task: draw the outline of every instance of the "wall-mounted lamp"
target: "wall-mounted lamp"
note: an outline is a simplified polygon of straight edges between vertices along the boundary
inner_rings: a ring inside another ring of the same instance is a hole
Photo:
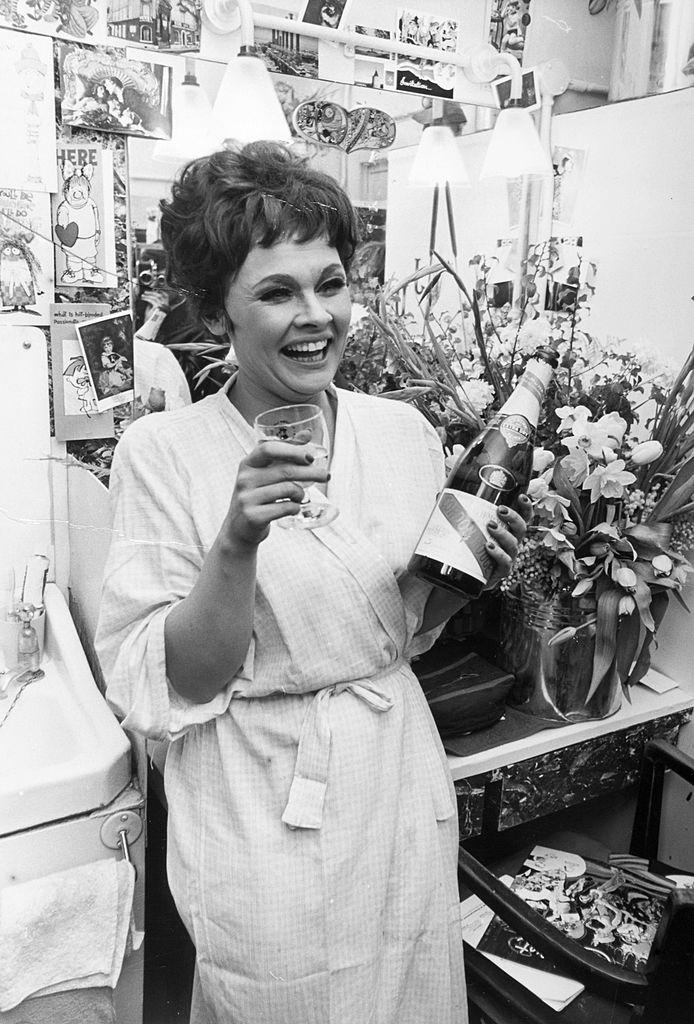
[[[254,45],[254,17],[250,0],[233,0],[233,3],[205,4],[205,12],[209,26],[216,32],[232,31],[240,26],[241,43],[238,55],[229,62],[213,107],[212,118],[212,130],[216,142],[221,145],[231,141],[243,143],[259,140],[271,140],[288,143],[292,136],[267,68]]]
[[[182,163],[210,153],[214,148],[211,132],[211,122],[212,106],[204,91],[200,86],[195,73],[195,62],[190,58],[185,58],[185,74],[182,83],[174,87],[172,101],[172,135],[170,140],[159,140],[154,147],[152,155],[155,161],[168,163]]]
[[[499,113],[485,157],[480,174],[481,179],[496,177],[517,178],[525,175],[552,176],[553,170],[549,152],[542,144],[529,112],[520,105],[520,100],[511,98],[505,108]]]

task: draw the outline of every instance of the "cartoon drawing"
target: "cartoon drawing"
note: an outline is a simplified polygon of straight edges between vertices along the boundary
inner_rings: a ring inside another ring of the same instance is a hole
[[[68,160],[63,165],[63,198],[56,210],[54,232],[66,257],[66,269],[60,277],[61,283],[73,285],[80,282],[95,284],[103,282],[103,275],[95,263],[101,232],[98,208],[91,196],[91,181],[94,169],[89,163],[78,169]]]
[[[79,405],[79,413],[88,415],[97,413],[98,411],[95,399],[93,395],[90,378],[85,361],[81,354],[70,359],[63,373],[66,383],[72,387]]]
[[[40,275],[40,266],[29,245],[33,238],[33,232],[19,232],[12,234],[0,230],[0,299],[2,306],[0,314],[19,312],[40,316],[38,310],[27,308],[36,304],[37,296],[44,293],[38,286]]]
[[[41,125],[41,116],[38,104],[44,100],[48,65],[41,60],[30,41],[21,52],[20,58],[14,65],[20,83],[20,97],[27,102],[25,114],[26,148],[28,183],[33,185],[40,184],[42,180],[40,161],[39,140]]]

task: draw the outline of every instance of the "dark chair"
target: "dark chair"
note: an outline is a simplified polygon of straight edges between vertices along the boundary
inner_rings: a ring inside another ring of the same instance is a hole
[[[471,1024],[624,1024],[694,1024],[694,889],[674,889],[669,893],[663,916],[646,965],[642,971],[632,971],[612,964],[570,939],[534,910],[461,846],[459,853],[459,880],[462,896],[472,891],[507,924],[527,940],[564,975],[584,983],[585,991],[558,1013],[465,942],[468,995]],[[676,868],[657,861],[664,775],[669,769],[694,786],[694,760],[658,738],[646,744],[641,767],[630,853],[649,859],[649,870],[661,875],[678,873]]]

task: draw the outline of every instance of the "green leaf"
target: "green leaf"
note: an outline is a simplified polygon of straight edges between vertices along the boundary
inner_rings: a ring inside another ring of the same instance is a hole
[[[632,614],[620,617],[617,633],[617,666],[620,682],[625,685],[635,659],[641,633],[641,627],[640,616],[634,611]]]
[[[652,632],[655,630],[655,625],[651,610],[652,594],[650,587],[645,583],[640,578],[633,592],[633,596],[638,608],[641,619],[646,629]]]
[[[690,501],[694,485],[694,455],[682,466],[657,502],[649,518],[656,521],[666,520],[677,512],[679,508]]]
[[[552,476],[552,483],[557,493],[561,496],[569,500],[572,514],[572,518],[578,528],[579,537],[584,531],[585,527],[583,519],[579,493],[570,481],[568,476],[558,460],[554,465]]]
[[[603,591],[598,600],[597,611],[597,628],[592,679],[586,698],[586,704],[590,701],[613,664],[617,642],[618,611],[620,599],[622,595],[619,589],[615,588]]]
[[[647,631],[635,665],[626,681],[626,686],[634,685],[640,681],[649,669],[651,660],[650,649],[657,629],[661,623],[667,609],[668,595],[663,593],[653,595],[651,605],[654,622],[654,628],[652,632]]]

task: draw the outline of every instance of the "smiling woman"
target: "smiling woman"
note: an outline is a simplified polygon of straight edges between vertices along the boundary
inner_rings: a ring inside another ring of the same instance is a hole
[[[162,212],[162,232],[175,284],[189,292],[211,330],[232,339],[239,370],[221,391],[179,411],[140,419],[127,429],[116,450],[110,487],[115,519],[96,642],[108,685],[107,697],[130,729],[169,741],[165,780],[169,814],[169,878],[171,890],[198,952],[192,1023],[309,1024],[465,1024],[466,1014],[456,872],[458,834],[454,793],[439,736],[409,660],[430,647],[458,603],[408,574],[407,562],[444,479],[440,438],[416,409],[333,387],[351,312],[346,276],[357,239],[355,213],[340,186],[277,145],[255,144],[192,163],[183,172]],[[321,407],[329,426],[328,458],[314,458],[308,445],[255,438],[252,425],[257,414],[275,407],[309,402]],[[278,530],[276,522],[299,512],[305,489],[322,488],[341,514],[318,530]],[[492,556],[506,572],[526,525],[515,512],[495,532]]]

